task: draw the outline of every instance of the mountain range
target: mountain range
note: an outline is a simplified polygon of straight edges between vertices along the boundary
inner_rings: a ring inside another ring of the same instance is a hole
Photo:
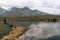
[[[9,9],[11,10],[6,10],[0,7],[0,16],[6,17],[15,16],[20,17],[29,16],[33,16],[38,15],[36,16],[43,15],[47,15],[49,14],[41,11],[36,10],[32,10],[27,7],[21,8],[13,7]]]

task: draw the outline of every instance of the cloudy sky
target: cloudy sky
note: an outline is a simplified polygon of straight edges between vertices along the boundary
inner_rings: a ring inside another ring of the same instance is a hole
[[[25,7],[25,6],[30,8],[31,9],[37,9],[41,11],[47,12],[55,14],[59,14],[60,12],[60,0],[0,0],[0,7],[7,9],[11,7],[21,7],[19,8]]]

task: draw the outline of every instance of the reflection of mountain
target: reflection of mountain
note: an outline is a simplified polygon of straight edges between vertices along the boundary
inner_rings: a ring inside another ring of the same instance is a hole
[[[37,10],[32,10],[26,7],[22,8],[20,8],[12,7],[11,10],[7,11],[2,11],[2,8],[0,8],[1,12],[0,10],[0,15],[5,16],[19,16],[17,17],[24,16],[29,16],[40,15],[44,15],[48,14]]]

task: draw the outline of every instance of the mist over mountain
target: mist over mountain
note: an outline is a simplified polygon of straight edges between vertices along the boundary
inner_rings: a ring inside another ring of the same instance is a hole
[[[13,7],[11,8],[9,9],[11,10],[6,10],[2,8],[0,8],[0,15],[4,17],[9,17],[7,16],[11,17],[9,16],[16,16],[18,17],[23,16],[21,17],[26,16],[33,16],[38,15],[36,16],[42,15],[46,15],[48,14],[37,10],[32,10],[27,7],[21,8]]]

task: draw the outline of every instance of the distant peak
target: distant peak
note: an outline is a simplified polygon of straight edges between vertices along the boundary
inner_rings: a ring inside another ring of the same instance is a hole
[[[28,7],[24,7],[24,8],[29,9]]]
[[[31,10],[27,7],[22,8],[25,10],[27,10],[25,9]]]
[[[38,11],[36,8],[35,11]]]
[[[12,9],[17,9],[17,7],[12,7]]]
[[[34,11],[41,12],[39,10],[35,9]]]

